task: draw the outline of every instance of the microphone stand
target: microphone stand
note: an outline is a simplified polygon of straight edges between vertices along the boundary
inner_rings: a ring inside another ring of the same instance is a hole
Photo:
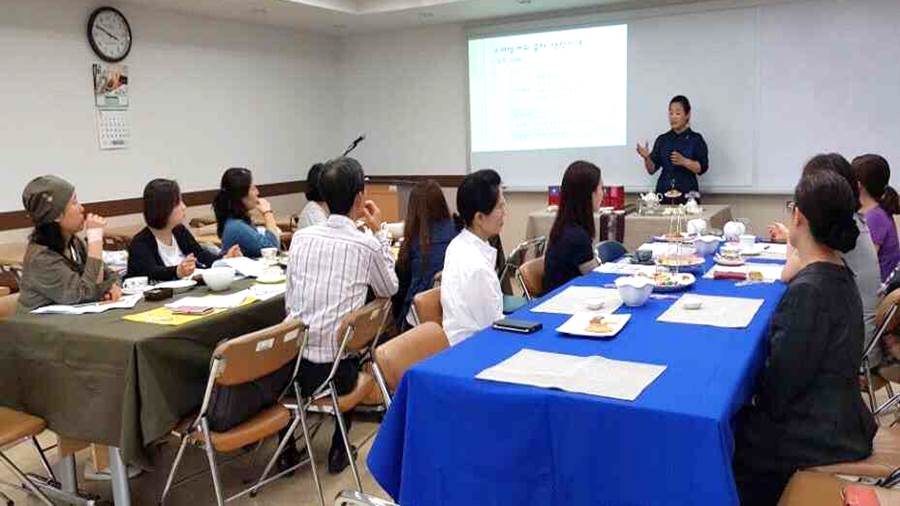
[[[355,150],[362,141],[365,140],[366,135],[361,135],[352,142],[340,157],[345,157],[354,150]]]

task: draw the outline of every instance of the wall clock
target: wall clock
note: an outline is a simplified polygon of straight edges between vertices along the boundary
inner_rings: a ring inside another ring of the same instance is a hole
[[[132,45],[132,34],[130,26],[124,15],[117,9],[110,7],[101,7],[94,10],[89,19],[87,27],[87,34],[90,45],[94,52],[104,61],[113,63],[122,61],[130,52]]]

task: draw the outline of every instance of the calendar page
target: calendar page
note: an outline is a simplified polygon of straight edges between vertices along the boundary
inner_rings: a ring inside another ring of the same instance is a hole
[[[106,150],[123,149],[127,148],[130,142],[130,133],[127,121],[127,111],[123,110],[98,110],[97,120],[98,124],[99,145],[101,150]]]

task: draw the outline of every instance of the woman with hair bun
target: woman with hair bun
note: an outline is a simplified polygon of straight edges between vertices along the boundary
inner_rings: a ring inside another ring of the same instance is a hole
[[[889,186],[890,170],[888,163],[882,156],[875,154],[867,154],[855,158],[852,163],[854,174],[859,183],[861,210],[864,214],[871,238],[877,251],[881,280],[885,281],[900,262],[900,244],[893,216],[900,213],[900,198],[895,190]]]
[[[834,171],[813,171],[805,174],[795,188],[794,201],[787,203],[790,217],[787,223],[790,244],[794,248],[798,268],[772,318],[768,336],[768,354],[756,383],[752,404],[743,407],[736,418],[734,471],[741,505],[775,505],[787,481],[796,470],[814,466],[863,459],[871,454],[876,425],[858,390],[857,380],[864,337],[862,306],[852,273],[841,256],[855,247],[859,232],[854,221],[857,204],[850,183]]]

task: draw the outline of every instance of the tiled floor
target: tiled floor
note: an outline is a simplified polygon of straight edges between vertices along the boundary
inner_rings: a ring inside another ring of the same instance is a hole
[[[318,500],[309,467],[297,471],[293,477],[283,478],[262,489],[256,498],[243,497],[230,503],[234,505],[267,505],[276,506],[318,505]],[[147,472],[131,481],[132,501],[134,506],[156,505],[178,445],[171,439],[154,462],[158,468],[153,472]],[[356,488],[349,468],[339,475],[327,474],[327,456],[333,425],[328,420],[313,440],[314,453],[325,493],[326,504],[330,504],[340,490]],[[222,480],[227,495],[243,489],[242,479],[259,477],[267,458],[274,449],[274,442],[260,449],[260,456],[255,466],[251,467],[249,456],[220,468]],[[210,479],[208,473],[172,491],[165,504],[172,506],[201,506],[215,503]],[[83,451],[77,455],[79,486],[85,491],[112,502],[109,483],[83,480],[83,469],[89,458],[89,451]],[[30,445],[22,444],[6,453],[25,472],[43,473],[35,451]],[[4,466],[0,467],[0,489],[20,506],[40,505],[39,501],[20,490],[6,485],[15,481]],[[388,498],[369,473],[365,463],[372,441],[360,446],[358,462],[365,492],[384,498]],[[179,475],[183,476],[208,467],[202,450],[188,449]],[[351,433],[351,441],[358,443],[378,428],[376,423],[355,421]],[[48,432],[41,436],[43,446],[53,444],[55,437]]]

